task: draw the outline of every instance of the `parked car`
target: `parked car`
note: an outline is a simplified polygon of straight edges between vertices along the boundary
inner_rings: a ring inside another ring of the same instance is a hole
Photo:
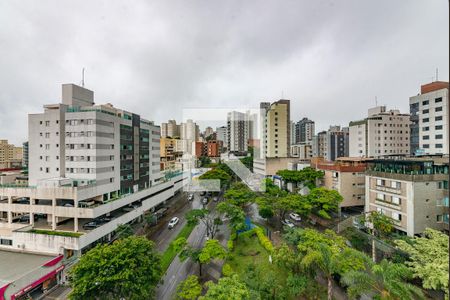
[[[193,201],[194,199],[194,195],[193,194],[189,194],[188,197],[188,201]]]
[[[100,224],[98,222],[94,221],[89,221],[91,222],[86,223],[83,225],[83,229],[87,230],[91,230],[96,228],[100,226]]]
[[[299,215],[296,213],[290,213],[289,216],[291,219],[298,222],[302,220],[301,219],[300,215]]]
[[[171,229],[175,227],[179,222],[179,218],[178,217],[174,217],[169,221],[168,225],[168,229]]]
[[[102,224],[106,223],[110,221],[111,221],[111,217],[103,216],[101,217],[99,217],[93,220],[96,222]]]
[[[202,204],[204,205],[208,204],[208,200],[209,201],[207,197],[204,197],[202,200]]]
[[[19,204],[30,204],[30,200],[26,198],[21,198],[17,200],[16,203]]]
[[[215,196],[214,195],[213,200],[214,202],[218,202],[219,201],[219,197]]]
[[[292,223],[289,219],[285,219],[281,221],[282,224],[289,227],[290,228],[291,228],[295,227],[294,223]]]
[[[74,205],[70,203],[67,203],[62,206],[66,207],[74,207]]]
[[[29,223],[30,221],[30,215],[28,214],[24,215],[21,215],[19,218],[18,222],[21,223]],[[35,222],[38,218],[35,214],[34,217]]]
[[[207,193],[204,191],[203,191],[199,193],[201,194],[199,195],[203,196]]]

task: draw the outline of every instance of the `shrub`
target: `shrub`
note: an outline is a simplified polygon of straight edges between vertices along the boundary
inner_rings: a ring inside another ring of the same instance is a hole
[[[227,246],[228,252],[232,252],[234,248],[234,246],[233,239],[232,241],[231,239],[227,241]]]
[[[256,227],[253,229],[256,233],[260,243],[268,252],[272,253],[274,249],[274,248],[271,242],[268,238],[264,233],[263,229],[259,227]]]
[[[232,241],[236,240],[237,236],[236,232],[233,232],[230,236],[230,240],[232,240]]]
[[[233,275],[234,273],[234,272],[231,266],[227,263],[226,262],[223,266],[222,271],[223,276],[228,277]]]

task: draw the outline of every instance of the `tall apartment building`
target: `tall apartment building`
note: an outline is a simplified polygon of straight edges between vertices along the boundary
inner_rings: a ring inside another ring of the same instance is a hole
[[[379,157],[389,155],[409,155],[410,147],[410,114],[401,114],[399,110],[392,110],[386,111],[386,106],[378,106],[368,110],[368,117],[362,120],[350,122],[349,127],[349,155],[352,157]]]
[[[222,141],[223,144],[226,148],[228,144],[227,126],[216,127],[216,138],[218,141]]]
[[[330,126],[329,130],[326,133],[326,154],[325,158],[329,161],[333,161],[340,157],[348,157],[349,151],[349,130],[347,126],[342,128],[339,126]]]
[[[207,126],[204,133],[204,137],[206,138],[214,134],[214,132],[213,128],[208,126],[208,128]]]
[[[301,144],[296,144],[289,146],[291,147],[290,156],[293,157],[297,157],[301,160],[308,160],[312,158],[313,156],[312,143],[299,143]]]
[[[261,107],[265,109],[263,121],[263,151],[266,158],[286,157],[290,157],[290,132],[291,128],[290,123],[290,100],[283,100],[283,99],[268,105],[265,103],[261,103]]]
[[[296,124],[292,121],[289,122],[290,126],[290,144],[291,146],[296,144],[296,138],[295,133],[296,135],[295,126]]]
[[[295,125],[295,142],[296,144],[304,142],[308,142],[312,141],[313,137],[315,134],[315,122],[306,118],[301,119],[303,120],[298,121]]]
[[[397,158],[374,159],[368,162],[366,174],[365,211],[378,211],[394,219],[396,230],[406,233],[409,237],[422,233],[427,227],[448,232],[448,174],[449,164],[448,157]]]
[[[327,131],[322,131],[317,134],[318,135],[313,136],[312,143],[312,153],[313,157],[320,157],[325,158],[327,155]]]
[[[421,93],[409,98],[411,119],[411,154],[421,155],[426,154],[449,154],[449,82],[438,81],[427,84],[421,86]]]
[[[13,145],[8,143],[8,140],[0,140],[0,168],[8,168],[17,167],[21,166],[22,162],[22,147],[17,147]]]
[[[347,209],[364,211],[365,202],[365,181],[366,159],[362,158],[340,157],[333,162],[318,160],[316,163],[312,164],[316,169],[324,171],[323,186],[329,189],[337,190],[342,195],[343,200],[340,204],[340,209]]]
[[[248,118],[248,114],[236,111],[232,111],[227,114],[227,142],[228,140],[227,149],[228,151],[234,153],[244,153],[248,151],[248,144],[250,127],[250,123]]]
[[[62,103],[45,105],[43,113],[29,114],[29,186],[0,186],[0,250],[4,249],[64,256],[63,264],[76,258],[96,243],[111,240],[118,225],[128,223],[138,218],[146,211],[168,200],[182,187],[182,179],[179,173],[164,174],[160,173],[160,129],[153,122],[143,119],[138,115],[115,107],[110,104],[102,105],[95,105],[93,91],[71,84],[63,84],[62,89]],[[52,230],[52,234],[37,234],[35,230]],[[73,233],[69,238],[66,232]]]
[[[181,160],[183,152],[181,147],[179,145],[180,140],[172,138],[165,137],[160,138],[160,160],[161,170],[168,170],[181,169],[182,164],[182,160]]]

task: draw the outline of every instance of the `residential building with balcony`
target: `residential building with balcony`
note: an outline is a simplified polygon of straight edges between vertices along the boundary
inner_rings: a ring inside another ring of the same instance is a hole
[[[441,157],[432,156],[417,158],[396,158],[374,159],[367,162],[365,198],[365,212],[378,211],[394,219],[396,229],[410,236],[418,235],[424,231],[427,227],[448,232],[448,181],[449,157]]]
[[[368,110],[368,117],[362,120],[350,122],[349,127],[349,156],[354,157],[377,157],[397,155],[410,155],[410,114],[403,114],[398,110],[392,110],[386,111],[386,106],[378,106]]]
[[[156,207],[171,198],[182,186],[182,172],[160,173],[160,129],[153,122],[143,119],[139,115],[116,108],[110,104],[101,105],[95,104],[93,92],[85,88],[71,84],[64,84],[62,90],[62,103],[45,105],[43,113],[29,115],[29,185],[15,184],[0,185],[0,250],[19,250],[23,252],[70,256],[78,257],[97,243],[112,240],[118,225],[132,222],[141,217],[143,213]]]
[[[364,210],[365,202],[365,174],[367,159],[350,157],[341,157],[332,162],[322,160],[318,160],[312,164],[313,167],[324,172],[324,177],[321,184],[328,189],[336,190],[342,195],[343,200],[340,204],[340,210],[362,211]]]
[[[20,167],[22,164],[23,152],[22,147],[18,147],[8,143],[8,140],[0,140],[0,169],[11,168]]]

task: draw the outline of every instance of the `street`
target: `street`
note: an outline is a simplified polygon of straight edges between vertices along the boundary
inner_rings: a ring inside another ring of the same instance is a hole
[[[184,280],[187,276],[193,274],[198,275],[199,269],[198,265],[188,259],[181,263],[177,255],[167,270],[166,274],[163,276],[162,283],[157,287],[156,294],[156,298],[159,300],[171,300],[176,292],[176,288],[180,282]],[[192,204],[188,204],[186,209],[180,209],[177,215],[167,215],[167,221],[174,216],[180,217],[180,223],[178,226],[178,231],[173,230],[160,235],[157,238],[158,244],[157,248],[167,248],[168,244],[176,237],[177,233],[181,230],[182,226],[181,218],[183,218],[183,222],[186,222],[184,215],[191,208],[201,208],[201,196],[197,193],[195,193],[195,197]],[[195,247],[200,247],[204,244],[206,237],[206,228],[204,224],[200,222],[193,230],[187,241],[191,245]],[[225,224],[221,226],[217,238],[224,246],[229,236],[229,230]],[[211,263],[210,268],[203,266],[204,275],[207,276],[208,273],[213,273],[214,277],[220,276],[220,271],[217,271]],[[217,203],[210,201],[206,208],[214,210]],[[169,231],[166,227],[162,230]]]

